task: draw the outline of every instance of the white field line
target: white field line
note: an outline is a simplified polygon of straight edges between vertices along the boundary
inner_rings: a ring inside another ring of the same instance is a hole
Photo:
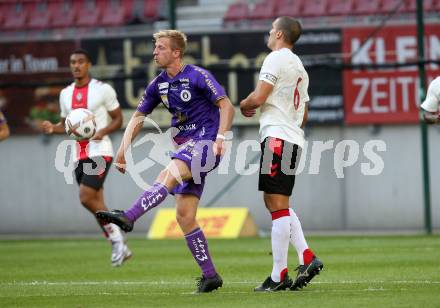
[[[117,285],[115,286],[124,285],[193,285],[194,281],[166,281],[160,280],[162,281],[59,281],[55,282],[47,281],[22,281],[0,282],[0,286],[84,286]],[[367,284],[389,284],[387,285],[399,284],[403,285],[407,284],[411,285],[440,284],[440,281],[424,280],[398,280],[394,281],[368,280],[355,280],[328,281],[322,280],[324,281],[315,281],[310,284],[337,284],[344,285]],[[227,284],[257,284],[261,281],[226,281]]]
[[[70,292],[67,294],[36,294],[4,295],[0,295],[0,298],[21,298],[25,297],[29,298],[34,297],[56,297],[87,296],[129,296],[160,295],[175,296],[176,294],[185,295],[191,295],[189,296],[199,295],[192,292],[165,292],[147,291],[145,292],[102,292],[82,293]],[[292,291],[276,292],[279,294],[284,294],[313,293],[353,293],[376,292],[382,292],[391,291],[390,289],[376,288],[366,288],[368,289],[354,290],[342,290],[338,289],[320,290]],[[269,294],[273,292],[254,292],[252,288],[248,291],[224,291],[220,289],[219,291],[216,291],[212,294],[219,294],[223,295],[230,294],[234,295],[237,294]]]
[[[182,295],[197,296],[200,294],[195,294],[192,292],[165,292],[148,291],[144,292],[103,292],[81,293],[74,293],[70,292],[67,294],[40,294],[34,295],[30,294],[10,295],[0,295],[0,298],[9,298],[54,297],[58,298],[61,297],[82,296],[86,297],[91,296],[95,297],[100,296],[143,296],[160,295],[171,296]],[[300,291],[289,291],[277,292],[277,294],[292,294],[293,297],[300,293],[304,294],[315,293],[344,293],[342,294],[352,293],[384,292],[390,291],[394,292],[396,289],[372,288],[366,288],[368,289],[350,290],[333,289],[319,290],[309,290],[311,289]],[[225,295],[229,294],[233,295],[240,294],[254,294],[258,296],[260,294],[269,294],[273,292],[254,292],[252,288],[248,291],[224,291],[220,289],[219,291],[215,291],[213,294]],[[399,289],[402,290],[408,290],[406,289]]]
[[[338,289],[306,289],[299,292],[286,291],[281,293],[285,294],[312,293],[339,293],[343,294],[352,293],[358,293],[381,292],[396,291],[390,288],[393,285],[415,285],[440,284],[440,281],[420,280],[412,280],[406,281],[402,280],[392,281],[365,281],[316,281],[311,284],[329,284],[352,285],[370,284],[367,288],[350,290]],[[6,282],[0,283],[0,286],[92,286],[96,286],[113,285],[117,286],[128,285],[179,285],[193,287],[195,283],[188,281],[184,282],[174,281],[157,281],[153,282],[145,281],[87,281],[77,282],[71,281],[59,282],[37,281],[27,282],[18,281],[14,282]],[[0,294],[0,298],[24,298],[47,297],[60,297],[81,296],[85,297],[92,296],[137,296],[153,295],[162,296],[174,296],[179,295],[190,296],[199,295],[192,292],[176,292],[152,291],[140,292],[137,290],[134,292],[121,291],[115,290],[111,292],[103,292],[79,293],[70,291],[66,294],[24,294],[16,295]],[[227,285],[251,285],[250,291],[236,291],[224,289],[214,293],[225,295],[229,294],[233,295],[242,294],[256,294],[253,290],[253,286],[257,285],[260,281],[229,281]],[[371,286],[371,284],[380,284],[389,285],[387,289],[382,286]],[[401,291],[409,289],[406,288],[400,288]],[[264,294],[271,292],[261,292]]]

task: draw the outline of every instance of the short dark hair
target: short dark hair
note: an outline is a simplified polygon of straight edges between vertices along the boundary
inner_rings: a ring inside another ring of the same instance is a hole
[[[288,16],[282,16],[277,19],[277,23],[276,24],[277,30],[281,31],[284,35],[285,40],[287,44],[293,45],[299,38],[302,32],[302,27],[299,21],[298,20]]]
[[[75,49],[71,54],[71,55],[76,54],[81,54],[85,56],[87,60],[87,61],[91,63],[91,58],[89,54],[85,49],[79,48],[77,49]]]

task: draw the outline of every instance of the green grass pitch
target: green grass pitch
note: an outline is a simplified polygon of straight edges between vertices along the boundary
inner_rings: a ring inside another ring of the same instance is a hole
[[[191,294],[195,287],[194,278],[199,275],[199,271],[183,240],[171,240],[155,241],[138,238],[128,240],[134,256],[120,268],[112,268],[109,261],[110,247],[103,239],[25,240],[0,240],[0,307],[229,307],[421,307],[440,307],[440,236],[364,237],[346,236],[341,237],[311,237],[308,242],[325,264],[323,272],[306,288],[298,292],[254,293],[253,288],[267,277],[271,270],[270,239],[209,240],[210,250],[217,268],[224,280],[224,287],[213,293],[197,295]],[[297,259],[294,249],[290,246],[289,259],[290,274],[294,275]]]

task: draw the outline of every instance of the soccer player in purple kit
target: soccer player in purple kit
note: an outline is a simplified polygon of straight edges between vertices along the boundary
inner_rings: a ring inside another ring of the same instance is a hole
[[[180,131],[173,138],[178,147],[171,157],[172,159],[168,166],[161,171],[152,186],[141,194],[138,200],[127,210],[100,211],[96,213],[97,217],[120,226],[125,231],[131,231],[136,220],[147,212],[161,203],[170,192],[176,197],[176,218],[184,234],[189,249],[202,271],[202,275],[197,282],[197,293],[210,292],[222,286],[223,282],[215,268],[208,250],[207,241],[196,220],[197,207],[204,187],[206,172],[201,172],[202,166],[213,165],[210,171],[217,166],[224,151],[225,133],[230,130],[234,113],[234,109],[224,90],[209,72],[197,66],[184,64],[182,59],[187,43],[186,34],[176,30],[163,30],[154,34],[155,46],[153,54],[155,61],[163,70],[147,87],[136,111],[133,115],[126,129],[115,162],[119,171],[124,173],[126,165],[125,153],[142,128],[145,116],[151,113],[162,102],[173,116],[171,125]]]

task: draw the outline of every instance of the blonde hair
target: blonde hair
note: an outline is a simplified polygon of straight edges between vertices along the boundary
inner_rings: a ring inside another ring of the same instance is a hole
[[[186,35],[182,32],[177,30],[162,30],[153,34],[154,40],[156,41],[161,38],[169,38],[171,43],[171,49],[174,50],[180,50],[181,52],[180,57],[183,57],[184,54],[186,49],[187,43],[187,39]]]

